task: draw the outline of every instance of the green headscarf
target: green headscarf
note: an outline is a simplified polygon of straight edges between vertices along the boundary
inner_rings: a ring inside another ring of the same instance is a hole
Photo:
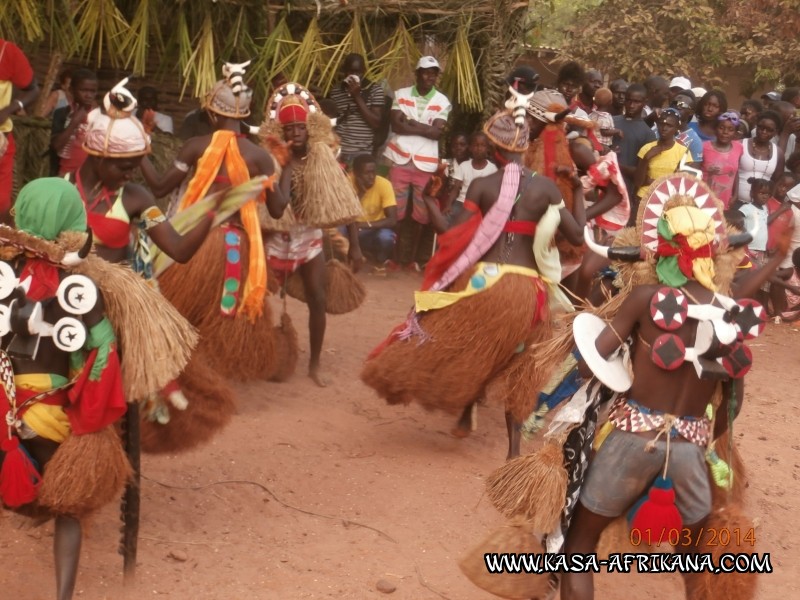
[[[69,231],[85,232],[87,228],[87,218],[83,202],[75,186],[64,179],[55,177],[33,180],[23,187],[18,196],[14,206],[15,222],[17,229],[44,239],[54,241],[62,232]]]

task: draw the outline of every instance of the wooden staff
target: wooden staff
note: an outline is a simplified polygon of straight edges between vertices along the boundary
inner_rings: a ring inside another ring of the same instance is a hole
[[[138,541],[140,510],[140,462],[141,452],[140,443],[139,406],[137,402],[128,403],[128,408],[123,422],[124,426],[123,434],[126,454],[133,470],[133,477],[126,487],[121,506],[121,517],[123,524],[121,541],[119,550],[123,557],[123,566],[124,580],[126,584],[132,583],[135,575]]]

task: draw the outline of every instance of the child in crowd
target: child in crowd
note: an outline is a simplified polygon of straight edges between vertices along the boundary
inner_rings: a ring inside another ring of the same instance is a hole
[[[485,133],[480,131],[472,134],[469,139],[469,152],[471,159],[463,161],[457,165],[452,176],[453,182],[446,201],[445,212],[449,209],[452,220],[461,212],[468,189],[473,180],[490,175],[497,172],[497,167],[489,160],[490,142]]]
[[[795,213],[792,209],[792,204],[787,198],[787,192],[795,186],[796,178],[791,172],[785,172],[773,185],[773,193],[767,202],[768,216],[768,229],[767,256],[773,256],[777,241],[781,234],[796,223]],[[770,299],[772,303],[773,313],[776,317],[776,322],[780,322],[780,315],[786,311],[787,300],[785,288],[783,284],[791,278],[794,270],[788,260],[791,256],[791,251],[787,258],[772,278],[776,281],[770,285]]]
[[[747,122],[742,119],[736,127],[736,131],[734,136],[734,140],[740,141],[751,137],[751,133],[750,128]]]
[[[634,180],[637,197],[641,198],[651,183],[658,178],[676,172],[683,161],[692,162],[692,155],[688,148],[677,142],[675,138],[679,130],[681,115],[677,109],[671,107],[662,110],[657,122],[659,138],[657,141],[648,143],[641,147],[638,153],[639,161]]]
[[[766,179],[752,177],[747,180],[751,186],[750,193],[750,203],[745,203],[738,209],[744,217],[744,230],[753,233],[753,239],[748,246],[748,253],[754,268],[761,268],[767,261],[768,227],[768,219],[769,215],[767,205],[771,192],[771,182]],[[768,306],[768,298],[766,293],[769,289],[769,283],[765,283],[762,287],[757,298],[764,306]]]
[[[621,135],[620,130],[614,127],[613,117],[610,113],[612,107],[613,95],[610,89],[602,87],[595,92],[594,101],[596,108],[589,116],[590,119],[598,124],[597,129],[598,133],[597,138],[600,143],[607,148],[611,148],[614,135]]]
[[[73,72],[70,87],[72,99],[71,105],[54,110],[51,129],[51,175],[63,176],[77,171],[86,159],[86,154],[82,147],[87,126],[87,115],[97,106],[98,81],[96,73],[87,69],[78,69]]]
[[[448,164],[454,170],[457,165],[469,159],[470,158],[469,149],[469,137],[467,133],[461,132],[457,132],[451,136],[449,144],[449,151],[450,159],[445,159]]]
[[[435,174],[435,177],[442,177],[443,180],[441,184],[440,191],[436,196],[439,200],[442,210],[446,209],[452,204],[452,200],[448,201],[457,183],[454,178],[455,173],[458,165],[470,159],[469,144],[469,135],[464,132],[456,132],[451,135],[448,146],[450,158],[443,159],[440,165],[440,172],[442,164],[444,166],[443,173]]]
[[[727,210],[731,204],[731,199],[737,196],[739,162],[743,152],[742,143],[734,140],[737,125],[742,122],[737,114],[731,111],[718,116],[716,131],[716,139],[703,142],[703,159],[701,165],[702,176]]]

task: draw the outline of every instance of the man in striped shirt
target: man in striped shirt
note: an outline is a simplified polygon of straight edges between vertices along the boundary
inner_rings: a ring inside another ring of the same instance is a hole
[[[375,134],[381,125],[384,102],[384,93],[380,85],[368,81],[364,78],[366,70],[364,57],[355,53],[346,56],[341,68],[344,78],[340,86],[333,88],[330,93],[330,99],[335,103],[337,111],[336,131],[340,139],[341,147],[341,160],[350,166],[354,158],[360,154],[372,154]]]

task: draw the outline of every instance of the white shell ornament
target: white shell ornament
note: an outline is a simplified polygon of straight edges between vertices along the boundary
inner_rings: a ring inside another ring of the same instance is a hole
[[[72,317],[63,317],[57,322],[53,328],[52,335],[53,341],[56,347],[65,352],[74,352],[80,350],[85,344],[87,335],[85,325],[80,321]]]
[[[19,281],[11,265],[3,261],[0,261],[0,300],[6,299],[14,290],[19,285]]]
[[[94,308],[98,300],[98,291],[96,286],[93,281],[84,275],[76,274],[72,274],[63,279],[60,284],[57,291],[57,296],[59,304],[67,313],[74,315],[82,315],[86,314]]]

